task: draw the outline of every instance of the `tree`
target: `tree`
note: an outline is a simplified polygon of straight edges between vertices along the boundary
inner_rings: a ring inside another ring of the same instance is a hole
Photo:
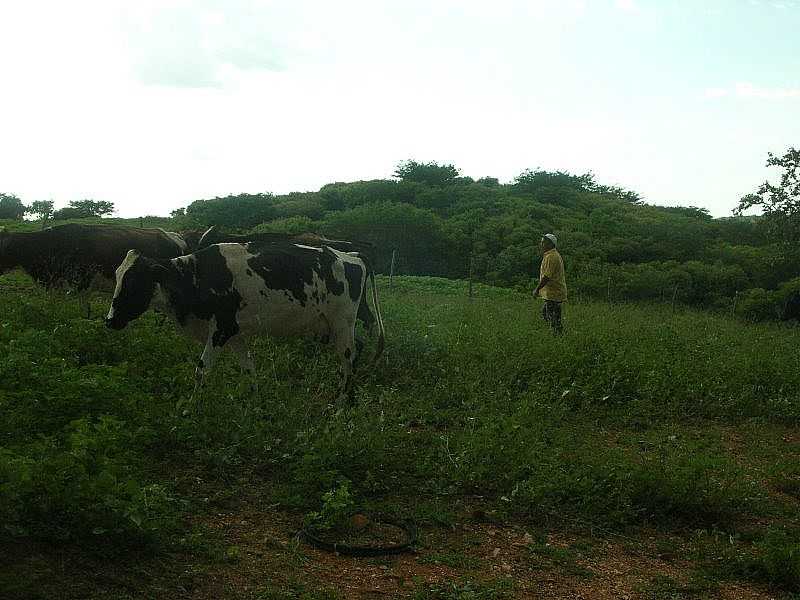
[[[194,201],[186,209],[186,216],[199,224],[207,226],[218,225],[231,229],[240,228],[248,229],[273,219],[277,216],[274,204],[274,196],[268,192],[258,194],[241,194]]]
[[[594,175],[590,173],[575,175],[565,171],[550,172],[539,169],[533,171],[527,169],[516,177],[513,186],[515,190],[530,193],[535,193],[547,189],[583,191],[594,191],[595,185]]]
[[[440,165],[434,161],[427,163],[423,163],[412,160],[399,163],[393,175],[405,182],[413,182],[436,186],[440,186],[452,183],[454,183],[459,176],[459,171],[453,164]]]
[[[21,220],[26,212],[26,209],[19,198],[13,195],[0,193],[0,219],[4,219]]]
[[[330,213],[321,226],[321,232],[328,237],[342,239],[354,239],[373,243],[377,246],[373,266],[378,272],[389,273],[392,251],[397,249],[396,273],[406,273],[448,276],[449,247],[442,226],[442,219],[430,211],[402,203],[379,202],[358,206],[349,210]]]
[[[560,205],[566,207],[576,207],[580,202],[584,192],[594,192],[596,185],[593,174],[574,175],[565,171],[550,172],[539,169],[532,171],[528,169],[515,178],[514,184],[510,187],[515,193],[525,195],[543,203]]]
[[[767,166],[773,166],[783,169],[779,184],[775,185],[766,180],[756,191],[741,198],[737,207],[734,211],[735,215],[740,215],[746,210],[753,207],[758,207],[762,209],[768,225],[775,237],[797,251],[795,247],[800,238],[800,150],[790,147],[783,156],[778,156],[768,153]]]
[[[55,211],[53,218],[58,219],[76,219],[98,217],[114,212],[114,203],[107,201],[97,201],[85,199],[83,200],[73,201],[69,202],[69,206]]]
[[[114,206],[113,202],[105,201],[93,201],[95,200],[83,199],[85,200],[71,201],[68,205],[84,213],[89,217],[101,217],[114,212]]]
[[[53,216],[53,220],[61,220],[76,219],[87,218],[92,215],[87,215],[83,212],[75,208],[71,207],[65,207],[54,211]]]
[[[40,219],[44,221],[48,220],[53,215],[54,209],[54,202],[51,200],[43,201],[45,200],[39,200],[31,203],[27,208],[26,213],[35,215]]]

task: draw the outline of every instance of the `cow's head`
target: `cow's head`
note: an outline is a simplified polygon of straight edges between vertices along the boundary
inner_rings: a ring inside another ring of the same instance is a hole
[[[116,270],[116,285],[111,306],[106,319],[106,326],[115,329],[122,329],[131,321],[139,317],[147,310],[154,295],[156,284],[161,282],[168,268],[153,259],[142,256],[135,250],[130,250],[123,261]]]
[[[184,230],[179,232],[179,233],[187,245],[187,252],[192,253],[200,248],[199,244],[205,233],[200,230]]]

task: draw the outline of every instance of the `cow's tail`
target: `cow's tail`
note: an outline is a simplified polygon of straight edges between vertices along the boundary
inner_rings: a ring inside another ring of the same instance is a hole
[[[377,346],[373,362],[377,362],[383,352],[385,343],[385,331],[381,313],[374,270],[370,267],[369,276],[371,281],[373,305],[375,310],[378,329],[378,335]]]

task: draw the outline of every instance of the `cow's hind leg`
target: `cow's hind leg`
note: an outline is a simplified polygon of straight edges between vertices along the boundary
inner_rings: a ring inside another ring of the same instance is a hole
[[[349,325],[334,333],[334,342],[336,351],[340,358],[341,364],[341,382],[338,397],[341,401],[345,399],[352,403],[353,399],[352,379],[354,362],[356,357],[356,349],[354,323],[350,323]]]
[[[251,396],[256,396],[258,393],[258,386],[255,365],[250,351],[247,346],[246,342],[240,335],[230,339],[227,345],[236,353],[242,373],[247,379]]]
[[[365,342],[361,339],[356,336],[354,339],[355,349],[355,354],[354,358],[352,362],[352,371],[353,377],[358,370],[358,365],[360,364],[360,360],[363,356],[364,352]]]

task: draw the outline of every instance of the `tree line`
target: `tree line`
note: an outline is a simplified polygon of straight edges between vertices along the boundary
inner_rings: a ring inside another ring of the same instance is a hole
[[[68,202],[69,206],[55,210],[53,200],[37,200],[28,205],[23,204],[22,200],[13,194],[0,193],[0,219],[13,220],[22,220],[26,214],[43,221],[91,218],[106,216],[114,212],[114,203],[107,201],[99,201],[87,199]]]
[[[536,245],[544,232],[556,233],[564,256],[572,298],[601,298],[612,302],[668,300],[699,307],[733,311],[753,319],[776,318],[783,300],[800,289],[800,178],[800,152],[792,148],[783,156],[769,155],[768,165],[783,169],[779,184],[764,183],[757,191],[742,198],[734,216],[713,219],[705,209],[694,207],[660,207],[646,204],[636,192],[598,183],[592,173],[577,175],[564,171],[526,170],[506,185],[491,176],[474,179],[462,175],[455,165],[410,160],[399,164],[390,179],[329,183],[316,192],[242,194],[198,200],[172,213],[172,229],[203,228],[214,224],[233,232],[261,231],[290,233],[313,232],[332,238],[358,239],[376,244],[375,268],[388,274],[393,256],[395,273],[474,279],[488,284],[530,289],[540,263]],[[63,210],[108,214],[114,208],[112,204],[78,200]],[[762,208],[764,216],[746,216],[750,207]],[[52,219],[66,218],[54,211]]]
[[[455,165],[409,161],[400,164],[391,179],[326,184],[317,192],[285,194],[247,194],[198,200],[172,214],[186,226],[220,225],[232,231],[314,232],[330,237],[355,238],[372,242],[377,246],[376,269],[388,273],[394,253],[396,273],[471,278],[485,283],[529,289],[536,275],[539,261],[537,243],[545,231],[557,234],[565,260],[572,297],[601,298],[612,302],[668,300],[705,308],[734,311],[752,319],[776,318],[783,300],[800,287],[800,261],[787,222],[795,222],[785,216],[777,217],[778,204],[771,200],[765,217],[745,216],[741,212],[758,203],[754,194],[742,199],[740,213],[728,218],[712,218],[706,209],[694,207],[664,207],[647,205],[636,192],[599,183],[591,173],[577,175],[562,171],[526,170],[507,185],[490,176],[475,180],[462,176]],[[764,187],[760,196],[767,199],[778,192]]]

